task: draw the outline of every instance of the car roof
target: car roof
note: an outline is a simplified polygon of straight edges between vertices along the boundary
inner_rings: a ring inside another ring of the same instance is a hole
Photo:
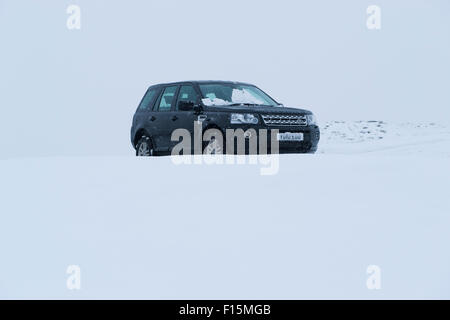
[[[181,81],[165,83],[156,84],[151,87],[158,86],[177,85],[189,83],[202,84],[212,84],[217,83],[228,84],[232,84],[249,85],[253,86],[253,84],[246,83],[242,82],[233,81],[213,80],[190,80],[186,81]]]

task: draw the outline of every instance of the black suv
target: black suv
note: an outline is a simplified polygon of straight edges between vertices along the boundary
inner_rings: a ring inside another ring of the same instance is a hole
[[[265,129],[270,139],[271,132],[276,133],[278,144],[278,153],[315,153],[321,135],[314,116],[310,111],[301,109],[284,107],[254,85],[237,82],[213,81],[187,81],[150,86],[143,98],[133,118],[131,133],[131,141],[137,156],[145,156],[169,154],[178,142],[171,139],[172,133],[177,129],[186,129],[193,134],[195,122],[200,123],[203,132],[212,129],[221,130],[225,141],[226,130],[241,129],[245,131],[252,129],[257,132]],[[235,153],[236,150],[223,150],[224,153]],[[228,146],[224,141],[222,146]],[[270,153],[270,141],[268,147]]]

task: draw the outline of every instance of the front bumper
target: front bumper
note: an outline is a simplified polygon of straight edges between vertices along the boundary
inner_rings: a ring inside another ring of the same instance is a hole
[[[279,153],[312,153],[316,152],[320,138],[320,130],[318,126],[309,126],[302,129],[293,130],[291,129],[280,129],[279,132],[298,132],[303,133],[303,141],[279,141]]]
[[[271,127],[272,128],[251,126],[245,127],[239,127],[246,131],[249,129],[255,129],[258,135],[258,139],[257,154],[261,153],[259,141],[260,140],[259,133],[259,129],[267,129],[267,153],[273,153],[277,152],[272,147],[271,141],[272,131],[275,135],[276,131],[280,133],[288,132],[295,133],[303,133],[303,141],[278,141],[278,153],[282,154],[285,153],[316,153],[320,139],[320,130],[318,126],[312,125],[313,126],[295,127],[281,127],[277,128]],[[246,139],[245,150],[245,154],[255,153],[250,151],[250,144],[249,139]],[[232,153],[236,154],[237,150],[236,145],[237,141],[235,138],[235,149]]]

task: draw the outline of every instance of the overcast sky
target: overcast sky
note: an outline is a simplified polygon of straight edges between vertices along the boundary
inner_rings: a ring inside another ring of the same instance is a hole
[[[184,0],[123,1],[83,0],[0,0],[0,158],[33,155],[43,156],[62,155],[132,154],[129,136],[132,115],[147,87],[152,84],[169,81],[199,79],[233,80],[254,83],[285,105],[311,109],[321,122],[332,120],[448,120],[450,116],[450,1],[442,0],[375,1],[357,0],[302,1]],[[71,3],[81,7],[81,30],[69,30],[66,25],[68,15],[65,10]],[[366,8],[373,3],[381,8],[381,30],[368,30]]]

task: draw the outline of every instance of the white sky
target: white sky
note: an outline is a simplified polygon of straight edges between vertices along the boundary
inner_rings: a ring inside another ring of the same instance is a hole
[[[180,0],[126,1],[82,0],[62,1],[0,0],[0,158],[31,155],[63,155],[132,154],[129,136],[132,115],[148,85],[175,80],[208,79],[234,80],[253,83],[287,106],[306,107],[317,114],[319,121],[338,120],[424,120],[442,121],[450,119],[450,2],[444,0],[372,1],[359,0],[327,1],[248,1]],[[70,31],[66,28],[67,8],[71,3],[81,6],[81,30]],[[374,3],[381,7],[381,30],[367,30],[366,25],[366,8]]]

